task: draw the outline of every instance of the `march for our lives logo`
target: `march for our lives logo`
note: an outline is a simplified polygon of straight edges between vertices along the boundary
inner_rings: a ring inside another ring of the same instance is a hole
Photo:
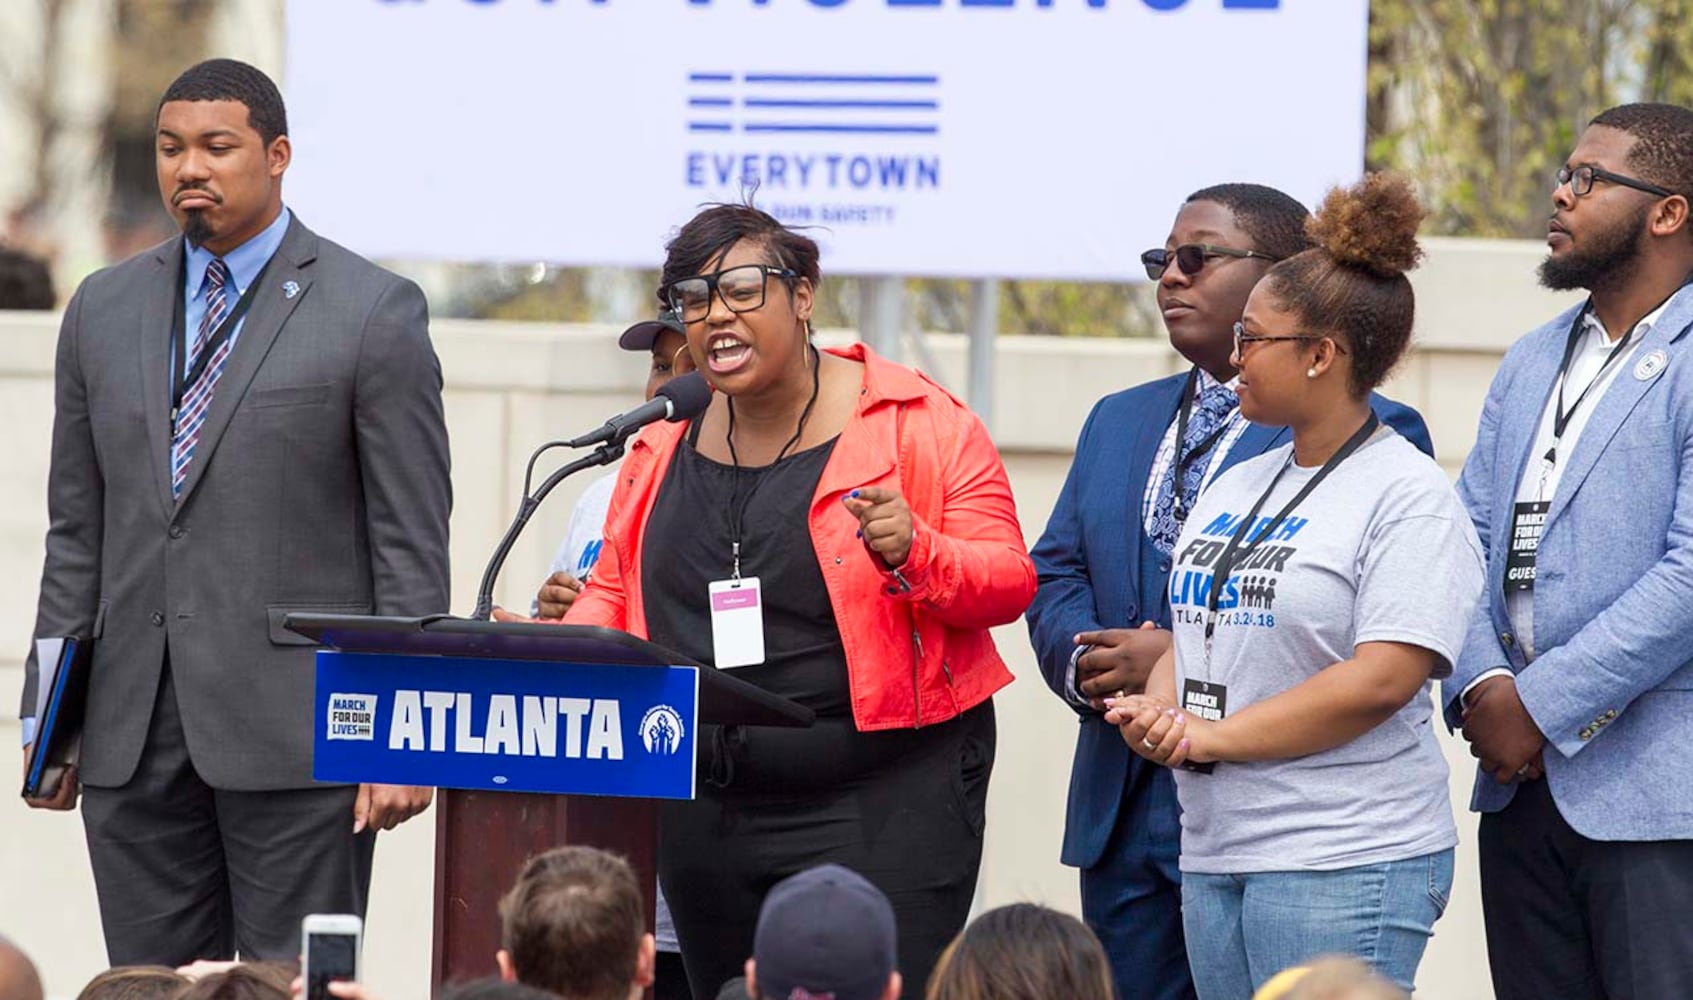
[[[819,223],[833,225],[892,225],[900,208],[888,198],[941,190],[941,157],[937,147],[941,126],[941,76],[929,71],[901,72],[819,71],[800,73],[709,69],[688,72],[686,129],[694,142],[685,154],[684,175],[687,186],[707,190],[758,191],[773,214],[786,223]]]
[[[1234,565],[1222,585],[1218,600],[1219,624],[1273,628],[1277,583],[1298,550],[1296,538],[1309,522],[1307,518],[1289,516],[1277,524],[1268,516],[1259,518],[1242,536],[1242,549],[1262,535],[1264,539],[1253,547],[1246,558]],[[1173,620],[1190,623],[1203,622],[1215,574],[1213,569],[1241,525],[1242,514],[1223,513],[1214,519],[1178,555],[1168,586]]]

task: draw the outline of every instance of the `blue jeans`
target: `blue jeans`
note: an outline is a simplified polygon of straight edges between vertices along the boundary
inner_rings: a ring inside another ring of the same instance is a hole
[[[1288,871],[1228,875],[1184,873],[1182,879],[1183,923],[1193,977],[1200,1000],[1244,1000],[1276,973],[1324,954],[1343,954],[1359,957],[1402,988],[1410,990],[1434,924],[1446,907],[1453,879],[1453,853],[1450,849],[1417,858],[1330,871]]]

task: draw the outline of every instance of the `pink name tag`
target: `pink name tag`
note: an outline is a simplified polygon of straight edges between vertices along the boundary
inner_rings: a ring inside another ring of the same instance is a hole
[[[760,580],[754,576],[734,580],[709,581],[708,590],[715,666],[721,670],[764,663],[765,659]]]
[[[713,612],[723,612],[743,608],[757,607],[759,603],[759,592],[756,587],[756,580],[753,586],[748,586],[745,580],[739,589],[731,589],[716,591],[711,594],[711,606]]]

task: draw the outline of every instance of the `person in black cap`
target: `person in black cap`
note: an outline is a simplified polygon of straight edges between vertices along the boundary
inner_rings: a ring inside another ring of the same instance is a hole
[[[572,604],[598,558],[601,546],[601,533],[616,477],[613,471],[588,486],[575,507],[565,535],[549,569],[549,575],[536,596],[534,615],[543,619],[561,619]],[[664,309],[657,318],[636,323],[620,334],[619,345],[623,350],[651,353],[651,365],[645,387],[645,399],[651,401],[660,388],[674,377],[695,370],[687,349],[684,327],[671,310]],[[660,948],[663,952],[665,943],[661,927]],[[661,909],[661,918],[668,914]]]
[[[840,864],[828,864],[805,870],[776,884],[767,895],[758,915],[753,956],[746,963],[746,995],[756,1000],[897,1000],[904,985],[897,968],[895,915],[888,898],[865,878]]]

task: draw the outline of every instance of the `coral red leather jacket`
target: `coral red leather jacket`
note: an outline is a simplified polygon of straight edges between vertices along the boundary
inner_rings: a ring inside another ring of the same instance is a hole
[[[932,725],[982,703],[1013,679],[989,636],[988,628],[1015,620],[1030,604],[1036,589],[1035,570],[1026,550],[1005,468],[981,421],[956,398],[915,371],[881,358],[859,343],[831,352],[866,365],[859,405],[838,438],[809,506],[810,535],[843,640],[856,728],[863,731]],[[600,561],[566,618],[567,623],[609,626],[647,637],[640,573],[644,529],[670,462],[685,433],[687,424],[654,424],[632,442],[611,501]],[[905,564],[892,571],[856,537],[858,523],[841,501],[842,496],[865,485],[899,489],[913,512],[914,540]]]

